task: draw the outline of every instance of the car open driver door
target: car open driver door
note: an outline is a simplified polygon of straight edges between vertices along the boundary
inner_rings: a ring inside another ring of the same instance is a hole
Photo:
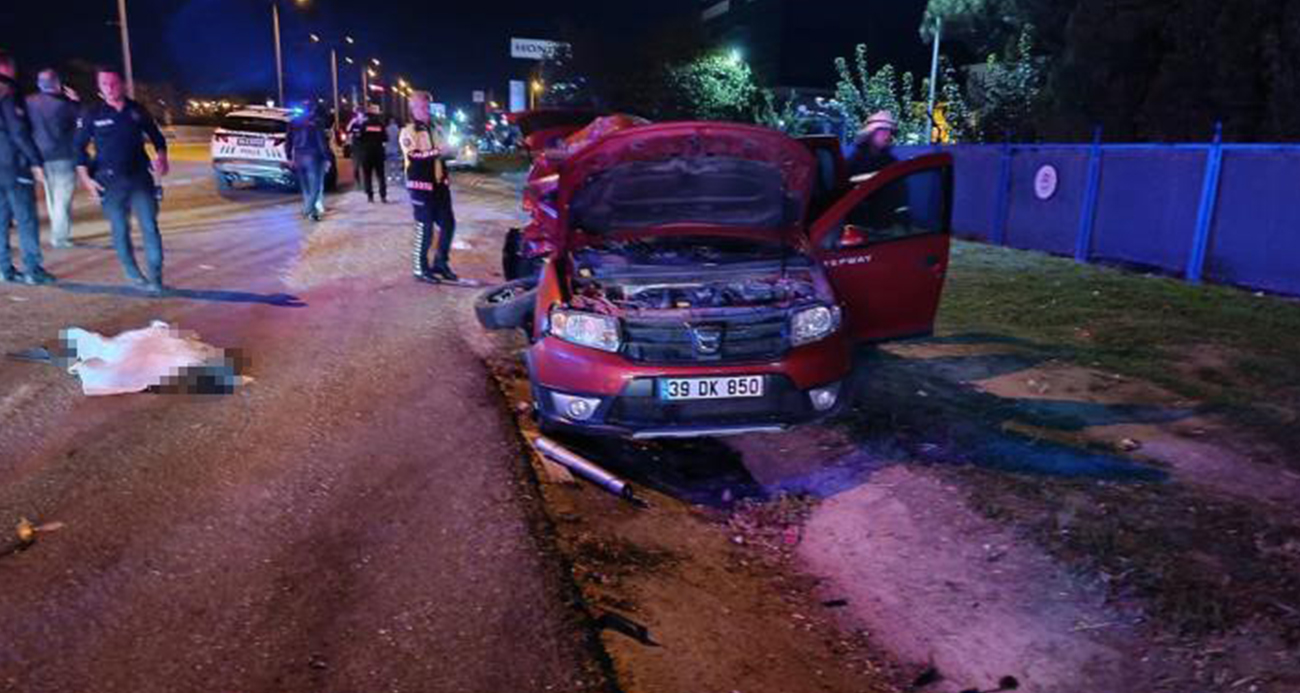
[[[815,258],[824,266],[837,295],[843,302],[849,328],[858,340],[873,342],[931,334],[949,260],[953,175],[951,154],[933,154],[891,165],[858,185],[832,205],[809,229]]]

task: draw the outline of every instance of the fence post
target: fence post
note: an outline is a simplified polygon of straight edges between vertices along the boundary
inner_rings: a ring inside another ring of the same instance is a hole
[[[1102,126],[1096,126],[1089,161],[1084,199],[1083,198],[1074,258],[1079,264],[1088,262],[1092,245],[1092,239],[1098,202],[1102,152],[1101,148],[1102,136]]]
[[[1005,245],[1006,226],[1010,201],[1011,151],[1010,134],[1008,133],[1004,139],[1001,158],[998,185],[991,232],[991,241],[997,245]]]
[[[1215,125],[1213,142],[1207,154],[1205,175],[1191,251],[1186,269],[1186,278],[1188,282],[1195,284],[1201,283],[1213,219],[1217,204],[1222,158],[1222,122]]]

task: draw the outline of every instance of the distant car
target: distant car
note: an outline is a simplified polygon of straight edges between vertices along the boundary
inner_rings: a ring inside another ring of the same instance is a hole
[[[289,124],[295,113],[288,109],[264,107],[249,107],[228,113],[213,134],[211,142],[211,156],[216,184],[220,191],[228,190],[237,183],[268,184],[289,189],[297,189],[298,183],[290,162],[287,147]],[[331,167],[326,179],[326,188],[333,191],[337,184],[337,163],[332,150],[330,156]]]
[[[452,168],[474,168],[478,166],[479,160],[479,149],[477,144],[471,139],[460,132],[452,131],[447,137],[446,145],[455,151],[455,157],[450,157],[443,153],[448,166]]]

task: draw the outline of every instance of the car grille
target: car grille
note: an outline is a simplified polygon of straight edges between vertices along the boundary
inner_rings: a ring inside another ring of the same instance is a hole
[[[676,321],[628,319],[624,321],[625,339],[625,355],[633,361],[664,364],[714,362],[737,362],[758,361],[781,357],[788,349],[789,343],[786,334],[787,319],[785,313],[765,313],[759,316],[681,322]]]

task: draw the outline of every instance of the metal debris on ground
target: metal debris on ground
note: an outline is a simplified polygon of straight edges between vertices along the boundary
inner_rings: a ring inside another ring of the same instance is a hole
[[[643,508],[648,505],[643,499],[638,498],[630,484],[554,441],[543,436],[538,436],[533,442],[536,449],[544,456],[564,466],[580,476],[603,488],[611,493]]]
[[[612,630],[625,635],[647,646],[656,647],[662,646],[651,638],[648,628],[621,615],[613,612],[606,612],[597,619],[597,626],[603,630]]]
[[[915,690],[930,686],[944,679],[937,668],[933,666],[929,666],[914,679],[911,685],[911,689]]]
[[[57,522],[47,523],[40,525],[36,525],[26,518],[21,518],[15,528],[14,537],[0,543],[0,557],[21,552],[31,547],[36,541],[39,534],[56,531],[62,528],[64,524]]]
[[[27,362],[53,364],[53,355],[44,347],[35,348],[6,353],[6,357],[12,360]]]

